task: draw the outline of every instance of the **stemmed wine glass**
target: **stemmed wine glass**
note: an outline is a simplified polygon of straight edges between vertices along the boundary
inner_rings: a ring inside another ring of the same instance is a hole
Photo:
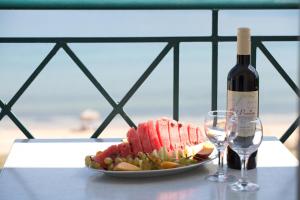
[[[230,111],[214,110],[216,111],[212,111],[208,112],[207,116],[205,117],[204,126],[205,133],[208,139],[214,144],[218,151],[218,169],[216,173],[212,175],[207,175],[206,180],[217,182],[230,182],[235,180],[235,177],[231,175],[227,175],[224,170],[223,167],[223,158],[224,152],[228,144],[227,139],[229,133],[227,127],[233,127],[233,125],[228,126],[230,125],[227,123],[235,123],[236,117],[236,113]]]
[[[262,141],[263,135],[263,129],[262,124],[260,119],[255,117],[254,118],[240,117],[236,120],[233,120],[233,123],[229,123],[232,125],[227,129],[230,129],[230,133],[228,137],[228,142],[230,147],[239,155],[241,162],[241,178],[235,183],[231,184],[231,189],[235,191],[251,191],[251,192],[259,190],[259,185],[254,183],[249,182],[247,176],[247,166],[248,160],[251,154],[257,150],[260,145]]]

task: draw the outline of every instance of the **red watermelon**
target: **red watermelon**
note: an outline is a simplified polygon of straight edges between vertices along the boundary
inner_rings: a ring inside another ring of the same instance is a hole
[[[169,128],[169,132],[171,141],[171,145],[173,150],[181,148],[180,135],[179,136],[178,123],[174,120],[169,120],[168,126]]]
[[[153,120],[149,120],[148,123],[148,134],[153,151],[154,149],[159,150],[161,147],[162,146],[159,140],[159,139],[156,128],[155,123],[154,124]]]
[[[119,153],[121,157],[125,157],[129,155],[132,155],[131,149],[129,143],[122,143],[118,145],[118,147]]]
[[[197,144],[198,141],[197,136],[196,127],[190,124],[188,126],[189,139],[191,144],[194,145],[192,144]]]
[[[187,145],[190,145],[188,130],[188,126],[187,125],[180,122],[178,122],[178,126],[181,142],[181,146],[183,147]]]
[[[127,139],[129,143],[133,154],[136,155],[139,153],[137,152],[143,152],[142,146],[138,135],[135,129],[134,128],[130,128],[130,129],[127,134]]]
[[[200,127],[197,127],[196,132],[197,130],[197,135],[198,143],[201,143],[205,141],[205,138],[202,132]]]
[[[168,126],[168,119],[164,118],[157,120],[156,123],[156,128],[160,142],[162,146],[167,147],[165,148],[169,151],[171,150],[171,146],[169,133]]]
[[[119,154],[118,148],[117,145],[112,145],[109,147],[104,151],[100,154],[94,157],[93,159],[97,162],[98,162],[102,165],[100,166],[106,166],[104,162],[104,159],[107,157],[109,157],[113,159],[117,157]]]
[[[148,133],[148,128],[147,123],[140,123],[138,126],[137,132],[142,145],[143,151],[145,153],[151,153],[153,151],[150,141]]]

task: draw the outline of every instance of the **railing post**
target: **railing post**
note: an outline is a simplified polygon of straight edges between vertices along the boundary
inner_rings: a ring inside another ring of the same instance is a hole
[[[217,105],[218,83],[218,10],[212,10],[212,78],[211,105],[211,110],[215,110],[217,109]]]
[[[256,38],[255,40],[252,36],[251,42],[252,40],[251,49],[251,64],[255,69],[256,67],[256,58],[257,50],[256,52],[257,48],[257,43]]]
[[[178,121],[179,119],[179,42],[177,42],[174,44],[173,59],[173,119]]]

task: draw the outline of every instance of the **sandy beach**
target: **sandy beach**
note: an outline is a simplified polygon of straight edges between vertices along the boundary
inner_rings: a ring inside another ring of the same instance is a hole
[[[94,129],[84,130],[86,131],[79,130],[80,126],[75,124],[62,126],[50,126],[45,124],[43,125],[36,125],[30,129],[33,135],[37,138],[89,138],[94,131]],[[13,143],[15,139],[25,139],[25,137],[15,126],[11,125],[4,126],[0,126],[0,167],[2,167]],[[288,127],[292,120],[294,116],[286,117],[273,115],[271,116],[266,116],[262,117],[264,126],[264,136],[274,136],[279,138]],[[128,126],[123,122],[118,124],[114,123],[113,126],[108,126],[101,135],[100,138],[121,138],[126,137]],[[292,135],[284,144],[297,158],[297,145],[299,129],[297,129]],[[191,122],[195,124],[200,121],[200,119],[192,118],[184,120]],[[144,121],[146,119],[141,118],[140,121]],[[9,123],[8,121],[5,122]]]

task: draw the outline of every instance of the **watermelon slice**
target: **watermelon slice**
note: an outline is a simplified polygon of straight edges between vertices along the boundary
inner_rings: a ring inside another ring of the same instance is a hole
[[[153,151],[154,149],[159,150],[162,146],[159,140],[159,139],[155,125],[156,124],[152,121],[154,120],[149,120],[148,123],[148,134]]]
[[[151,153],[153,151],[150,141],[148,134],[148,128],[147,123],[140,123],[138,126],[137,132],[142,145],[142,148],[144,153]]]
[[[118,147],[119,153],[121,157],[127,157],[127,156],[132,154],[131,149],[129,143],[122,143],[118,145]]]
[[[181,144],[182,147],[185,147],[186,145],[190,145],[188,130],[188,126],[187,125],[180,122],[178,122],[178,128],[180,136]]]
[[[197,131],[196,129],[197,133],[198,144],[204,142],[204,140],[205,140],[202,132],[200,127],[197,127]]]
[[[107,149],[97,156],[96,155],[93,159],[97,162],[98,162],[103,166],[105,167],[106,166],[104,162],[104,159],[107,157],[109,157],[113,159],[117,157],[119,154],[118,148],[117,145],[111,145],[111,146],[107,148]]]
[[[160,142],[163,147],[167,147],[165,148],[169,151],[171,150],[171,146],[169,133],[168,126],[168,119],[164,118],[157,120],[156,123],[156,128]]]
[[[138,135],[135,129],[133,128],[132,128],[128,131],[127,135],[127,139],[131,148],[132,153],[137,156],[138,152],[143,152],[142,146]]]
[[[198,140],[197,137],[196,127],[190,124],[188,126],[188,131],[190,143],[193,145],[193,144],[197,144]]]
[[[170,137],[171,141],[171,147],[173,150],[180,149],[181,147],[180,137],[178,129],[178,123],[174,120],[169,120],[168,126],[169,130]]]

